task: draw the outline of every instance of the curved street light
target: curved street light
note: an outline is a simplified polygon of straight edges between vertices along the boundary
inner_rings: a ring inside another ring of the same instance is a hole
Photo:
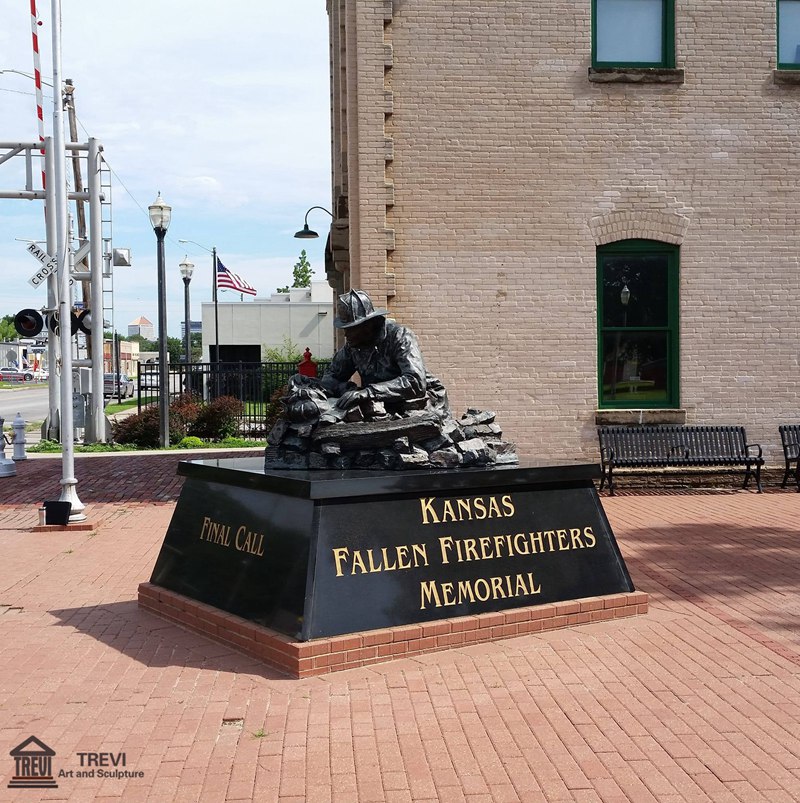
[[[313,206],[305,212],[304,225],[303,229],[293,234],[294,238],[303,239],[314,239],[320,237],[317,232],[310,229],[307,222],[308,214],[312,211],[316,209],[322,210],[334,218],[333,214],[325,208],[320,206]]]

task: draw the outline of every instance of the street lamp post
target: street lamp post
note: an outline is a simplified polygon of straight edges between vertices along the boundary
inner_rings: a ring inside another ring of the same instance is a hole
[[[214,336],[214,360],[211,359],[211,350],[209,342],[209,358],[210,362],[219,363],[219,335],[218,312],[217,279],[218,267],[217,252],[215,246],[210,249],[193,240],[183,239],[179,239],[178,242],[184,244],[191,243],[209,252],[212,256],[212,301],[214,305],[214,315],[215,319]],[[203,333],[203,342],[206,343],[205,330]]]
[[[166,283],[165,268],[164,241],[171,217],[171,207],[164,201],[159,192],[157,198],[149,208],[149,215],[157,240],[158,303],[159,353],[159,419],[160,445],[163,449],[169,446],[169,401],[167,349]]]
[[[190,305],[190,283],[194,268],[194,264],[188,260],[188,254],[179,265],[179,267],[184,285],[184,313],[185,329],[184,333],[185,343],[185,361],[187,365],[192,362],[191,353],[191,328]]]

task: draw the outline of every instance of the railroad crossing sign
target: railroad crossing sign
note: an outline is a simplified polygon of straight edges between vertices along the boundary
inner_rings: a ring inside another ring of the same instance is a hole
[[[56,258],[37,246],[35,243],[30,243],[26,246],[26,250],[30,253],[40,262],[42,266],[27,282],[36,289],[43,284],[49,276],[57,272],[57,262]]]

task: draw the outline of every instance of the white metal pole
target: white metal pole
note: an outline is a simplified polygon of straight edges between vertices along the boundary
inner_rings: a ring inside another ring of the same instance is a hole
[[[85,520],[84,507],[77,495],[77,480],[74,475],[74,437],[72,400],[73,388],[71,341],[71,309],[69,263],[67,256],[69,245],[67,227],[68,206],[66,180],[66,153],[65,149],[61,68],[61,0],[51,0],[52,45],[54,101],[53,106],[53,144],[55,171],[55,209],[57,244],[56,255],[59,281],[58,312],[60,334],[61,370],[60,396],[61,418],[62,472],[60,501],[72,503],[70,522]]]
[[[60,349],[58,336],[50,329],[47,336],[48,359],[47,364],[49,373],[48,386],[49,413],[47,423],[46,437],[51,440],[60,440],[60,373],[57,368]],[[46,137],[45,142],[46,209],[46,234],[48,254],[53,255],[57,253],[55,174],[54,146],[52,137]],[[59,273],[51,273],[47,280],[47,309],[51,312],[45,317],[48,321],[51,313],[57,306]]]

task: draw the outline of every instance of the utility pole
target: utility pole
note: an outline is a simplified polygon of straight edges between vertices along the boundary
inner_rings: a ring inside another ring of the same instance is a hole
[[[72,79],[65,79],[64,84],[65,101],[71,142],[78,142],[77,122],[74,95],[75,88]],[[83,201],[79,199],[75,201],[78,242],[82,247],[87,240],[86,214]],[[71,157],[73,169],[74,188],[77,193],[84,192],[80,159],[77,152],[72,152]],[[85,280],[81,280],[82,298],[84,309],[89,309],[91,296],[90,283]],[[93,355],[90,337],[87,341],[87,355],[90,360]],[[94,267],[88,259],[84,258],[84,263],[87,270]],[[74,265],[76,270],[81,270],[80,265]]]

